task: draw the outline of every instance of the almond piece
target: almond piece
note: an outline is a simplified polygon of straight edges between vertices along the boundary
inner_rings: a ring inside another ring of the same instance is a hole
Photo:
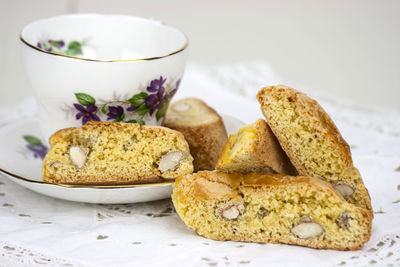
[[[337,217],[336,222],[340,227],[340,228],[348,230],[350,226],[349,221],[351,218],[347,212],[346,211],[342,213]]]
[[[237,204],[227,203],[217,208],[219,214],[223,219],[228,220],[236,220],[244,213],[245,209],[244,205],[242,204]]]
[[[355,191],[352,185],[349,184],[342,181],[340,181],[333,184],[334,189],[335,189],[345,198],[351,196]]]
[[[315,238],[319,236],[324,232],[324,228],[319,224],[312,221],[307,220],[307,222],[302,222],[302,220],[300,220],[299,224],[298,224],[291,229],[291,233],[295,235],[297,237],[303,239],[310,239]]]
[[[71,161],[76,168],[81,169],[85,165],[87,158],[85,151],[80,147],[78,146],[71,146],[69,150],[69,156]]]
[[[191,105],[190,105],[186,103],[181,103],[183,104],[177,104],[172,106],[172,109],[177,112],[185,112],[191,109]]]
[[[302,223],[308,223],[313,222],[311,218],[307,216],[304,216],[300,218],[299,222]]]
[[[159,162],[158,169],[162,172],[172,171],[176,169],[177,168],[184,157],[184,153],[181,151],[171,151],[173,152],[169,152],[161,157]]]
[[[62,163],[61,163],[57,161],[52,163],[51,162],[50,167],[54,168],[58,168],[58,167],[62,166]]]
[[[258,218],[262,219],[269,214],[269,212],[266,208],[262,207],[261,207],[258,212],[257,215]]]

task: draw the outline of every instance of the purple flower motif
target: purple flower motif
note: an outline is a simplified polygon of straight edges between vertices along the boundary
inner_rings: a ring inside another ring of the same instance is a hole
[[[37,45],[38,48],[43,49],[48,52],[51,52],[52,51],[52,47],[51,46],[47,47],[47,46],[44,42],[43,44],[40,42],[38,42]]]
[[[86,124],[89,121],[100,121],[100,118],[94,113],[97,111],[98,107],[92,104],[89,104],[86,108],[82,105],[76,103],[72,105],[79,111],[76,115],[76,119],[78,120],[82,118],[82,125]]]
[[[166,101],[168,101],[175,93],[177,89],[177,88],[168,93],[169,94],[165,94],[165,90],[164,83],[166,82],[166,78],[164,79],[161,75],[159,79],[155,79],[150,82],[150,86],[147,87],[147,91],[150,92],[155,93],[150,95],[149,95],[145,101],[145,104],[151,108],[149,112],[152,116],[155,111],[160,109]],[[178,80],[177,85],[178,88],[180,81],[180,80]]]
[[[49,39],[48,42],[49,43],[54,46],[55,46],[60,49],[61,48],[65,46],[65,42],[62,40],[53,40]]]
[[[165,93],[165,89],[163,87],[159,89],[157,93],[148,96],[148,97],[145,102],[145,103],[149,108],[150,106],[150,112],[149,110],[150,115],[154,115],[152,114],[157,110],[161,108],[166,99],[164,93]]]
[[[155,79],[150,82],[150,86],[147,87],[147,91],[150,92],[157,92],[161,90],[165,90],[164,86],[163,86],[166,80],[166,77],[164,80],[162,76],[160,76],[160,79]]]
[[[127,109],[127,111],[136,111],[139,107],[138,106],[130,105]]]
[[[48,52],[51,52],[53,50],[51,46],[52,45],[48,45],[44,42],[38,42],[36,45],[38,48],[43,49]]]
[[[39,158],[44,159],[44,158],[47,153],[48,149],[43,144],[39,144],[34,146],[32,145],[27,145],[26,148],[33,152],[34,158]]]
[[[107,120],[112,120],[121,121],[123,119],[124,111],[123,107],[118,105],[119,106],[110,106],[108,107]]]

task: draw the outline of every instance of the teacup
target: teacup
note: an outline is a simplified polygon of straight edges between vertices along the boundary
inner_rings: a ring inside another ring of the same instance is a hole
[[[161,125],[164,119],[166,109],[177,90],[183,75],[187,56],[188,39],[183,33],[176,29],[156,21],[135,17],[119,15],[77,14],[60,16],[36,21],[29,24],[22,30],[20,37],[23,44],[22,49],[24,67],[39,106],[39,121],[43,137],[47,140],[56,131],[63,128],[79,126],[89,121],[106,121]]]

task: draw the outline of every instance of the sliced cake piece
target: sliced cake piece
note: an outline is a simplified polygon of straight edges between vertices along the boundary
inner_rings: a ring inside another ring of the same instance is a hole
[[[340,192],[345,199],[358,206],[372,210],[370,197],[368,192],[364,185],[359,172],[353,165],[350,149],[348,145],[341,135],[335,124],[329,116],[317,102],[306,95],[291,88],[281,85],[263,88],[258,92],[257,97],[261,105],[262,112],[266,118],[269,125],[281,145],[300,175],[314,176],[330,182],[334,188]]]
[[[214,169],[220,154],[227,140],[227,133],[222,119],[217,112],[200,99],[194,98],[186,98],[173,103],[168,109],[164,125],[169,128],[174,129],[182,133],[189,144],[190,151],[194,159],[194,170]]]
[[[163,181],[163,178],[171,179],[193,172],[193,159],[190,154],[189,147],[182,134],[176,131],[161,126],[142,126],[132,123],[90,122],[81,127],[62,129],[51,136],[49,141],[51,146],[44,160],[42,174],[43,181],[54,183],[77,184],[115,184],[142,183]]]
[[[327,248],[339,250],[353,250],[360,249],[370,238],[372,215],[368,210],[356,206],[346,201],[334,190],[330,184],[314,177],[290,176],[266,173],[230,174],[214,171],[202,171],[197,173],[180,177],[174,182],[172,198],[176,210],[186,225],[192,228],[199,234],[205,237],[217,240],[227,240],[251,242],[263,242],[292,244],[316,248]]]
[[[291,174],[295,175],[296,171],[285,153],[280,146],[276,138],[267,124],[265,120],[259,119],[255,123],[247,125],[239,129],[238,133],[231,134],[216,165],[216,170],[227,172],[239,172],[243,173],[252,172],[274,172],[278,173]]]

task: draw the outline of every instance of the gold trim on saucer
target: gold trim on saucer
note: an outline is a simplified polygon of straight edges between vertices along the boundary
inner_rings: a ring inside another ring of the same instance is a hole
[[[35,46],[26,41],[22,36],[22,31],[19,36],[19,37],[22,42],[29,47],[41,52],[51,55],[63,57],[80,60],[96,62],[132,62],[147,61],[159,59],[168,57],[176,54],[184,50],[188,47],[189,42],[188,38],[183,32],[179,31],[181,33],[182,33],[186,40],[183,46],[177,50],[172,52],[165,55],[153,57],[139,59],[125,60],[106,60],[92,59],[72,56],[54,53],[46,51]]]
[[[110,185],[87,185],[81,184],[83,185],[73,184],[59,184],[49,183],[41,181],[32,180],[28,178],[15,174],[0,168],[0,172],[7,175],[17,179],[22,180],[26,182],[41,184],[71,188],[76,188],[97,189],[107,189],[128,188],[140,187],[155,186],[159,186],[163,185],[172,184],[174,183],[174,181],[162,182],[158,183],[140,184],[132,184]]]

